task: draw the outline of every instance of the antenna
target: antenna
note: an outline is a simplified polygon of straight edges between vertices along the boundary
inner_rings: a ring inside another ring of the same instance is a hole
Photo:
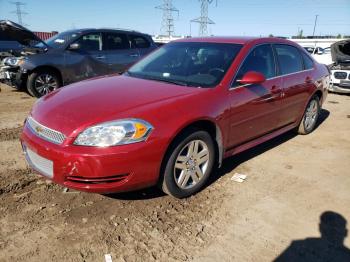
[[[179,10],[173,6],[172,1],[173,0],[163,0],[163,4],[154,8],[163,10],[163,13],[161,27],[161,34],[165,35],[169,35],[167,36],[170,37],[173,35],[174,31],[174,21],[172,13],[176,11],[179,16]]]
[[[17,1],[13,1],[15,2],[10,2],[10,3],[15,5],[16,6],[16,10],[12,12],[16,14],[18,19],[18,23],[21,25],[24,25],[22,19],[22,15],[26,15],[28,13],[23,11],[22,11],[21,7],[27,4],[25,4],[25,3]]]
[[[198,18],[191,20],[191,22],[195,22],[200,24],[199,31],[199,35],[202,36],[207,36],[208,34],[208,24],[215,24],[215,22],[210,19],[208,15],[208,6],[214,1],[212,0],[199,0],[201,4],[201,16]],[[216,7],[217,5],[217,0],[216,1]]]

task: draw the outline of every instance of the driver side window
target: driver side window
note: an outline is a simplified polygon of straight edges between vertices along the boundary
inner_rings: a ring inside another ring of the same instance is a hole
[[[89,51],[98,51],[102,49],[102,38],[100,33],[90,33],[92,34],[87,34],[78,39],[75,43],[78,43],[80,47],[80,50]]]
[[[248,55],[244,61],[236,75],[234,83],[233,82],[233,87],[241,85],[237,80],[242,79],[243,75],[250,71],[253,71],[261,73],[268,79],[276,76],[276,68],[275,64],[273,51],[270,44],[263,44],[265,45],[260,45],[254,48]]]

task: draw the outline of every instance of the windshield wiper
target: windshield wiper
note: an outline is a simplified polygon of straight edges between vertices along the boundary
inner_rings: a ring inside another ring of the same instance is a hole
[[[151,80],[159,81],[173,84],[184,86],[189,86],[189,84],[183,81],[179,80],[170,79],[162,78],[151,78]]]
[[[144,79],[157,81],[169,83],[182,86],[187,86],[201,88],[201,86],[200,86],[183,81],[174,79],[161,78],[149,76],[150,75],[140,75],[132,73],[128,71],[126,71],[126,75],[133,77],[140,78]]]

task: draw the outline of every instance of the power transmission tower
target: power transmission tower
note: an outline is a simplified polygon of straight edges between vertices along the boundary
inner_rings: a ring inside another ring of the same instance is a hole
[[[12,12],[16,14],[18,19],[18,23],[21,25],[24,25],[22,19],[22,15],[26,15],[27,13],[23,11],[22,11],[21,7],[25,5],[25,3],[17,1],[12,2],[10,3],[13,4],[16,6],[16,10]]]
[[[191,20],[191,22],[195,22],[200,24],[199,33],[200,36],[207,36],[208,34],[208,24],[215,24],[215,22],[211,20],[208,16],[208,6],[214,1],[212,0],[199,0],[201,3],[201,16],[198,18]],[[216,1],[216,6],[217,4],[217,0]]]
[[[173,0],[163,0],[163,4],[154,8],[163,10],[163,13],[161,27],[161,34],[166,35],[169,37],[170,37],[173,35],[174,31],[174,23],[173,12],[177,12],[178,16],[179,14],[179,10],[173,6],[172,1]]]

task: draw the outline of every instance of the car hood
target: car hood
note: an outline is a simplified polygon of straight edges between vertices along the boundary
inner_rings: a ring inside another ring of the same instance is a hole
[[[6,38],[16,41],[25,46],[30,46],[32,42],[41,42],[45,44],[46,47],[46,44],[41,39],[32,32],[26,28],[9,20],[0,20],[0,33],[6,36]]]
[[[74,132],[78,132],[87,127],[99,123],[124,118],[128,118],[139,117],[141,110],[143,115],[147,114],[147,109],[156,106],[160,108],[171,100],[191,95],[199,91],[201,89],[182,86],[149,80],[139,79],[126,76],[107,76],[91,80],[82,81],[60,89],[45,96],[37,101],[31,113],[34,119],[40,123],[52,129],[57,130],[63,133],[67,136],[75,136]]]
[[[344,40],[335,43],[331,45],[331,48],[332,60],[338,64],[339,63],[350,63],[350,40]]]

